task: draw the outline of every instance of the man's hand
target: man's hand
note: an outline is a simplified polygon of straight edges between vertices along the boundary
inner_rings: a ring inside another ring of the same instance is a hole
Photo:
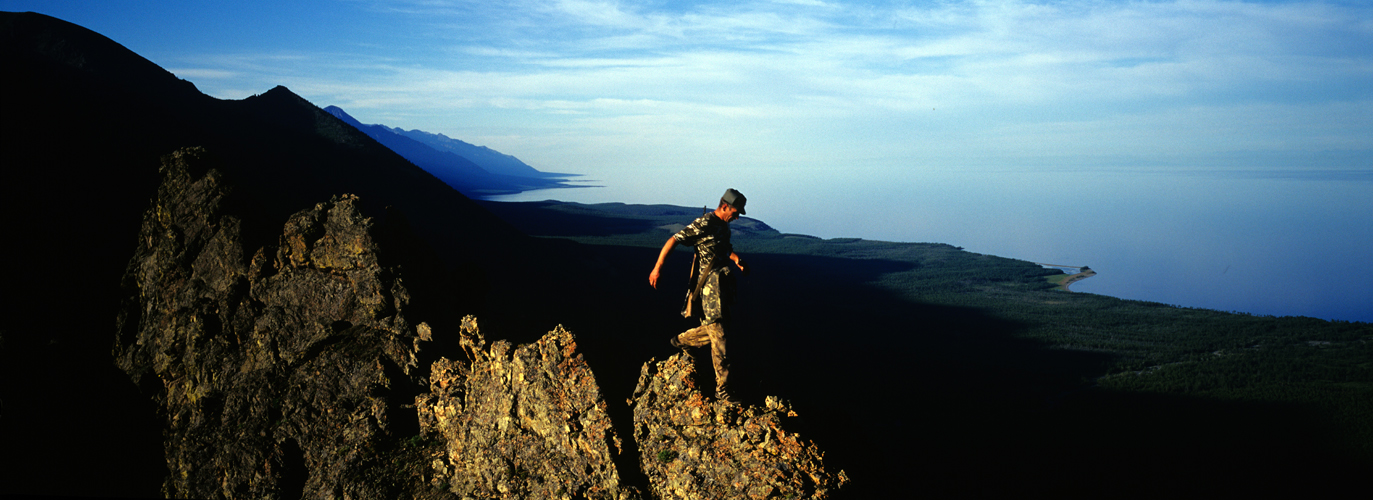
[[[656,284],[659,277],[661,268],[670,251],[678,244],[674,237],[669,237],[664,244],[661,250],[654,267],[649,277],[649,282],[652,287],[656,289]]]
[[[746,275],[749,273],[749,269],[742,258],[735,253],[731,252],[729,257],[735,264],[740,270],[742,274]]]

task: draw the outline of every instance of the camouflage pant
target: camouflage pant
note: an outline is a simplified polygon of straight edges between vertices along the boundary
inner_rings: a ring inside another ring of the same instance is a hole
[[[678,335],[679,342],[685,345],[696,347],[710,346],[715,374],[717,392],[726,388],[728,383],[729,365],[726,350],[725,324],[717,322],[691,329]]]
[[[702,287],[699,300],[703,314],[701,321],[702,326],[689,330],[678,335],[679,342],[685,345],[696,347],[710,346],[715,373],[717,392],[727,387],[729,367],[726,346],[726,324],[730,316],[735,288],[735,277],[727,271],[717,271],[709,275],[706,282]]]

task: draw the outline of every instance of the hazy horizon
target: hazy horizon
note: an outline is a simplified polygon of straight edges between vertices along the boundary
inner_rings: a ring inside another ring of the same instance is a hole
[[[1373,322],[1373,245],[1373,170],[1312,174],[1194,169],[1081,169],[1053,173],[1009,171],[1002,169],[966,169],[929,172],[922,177],[881,182],[861,176],[823,184],[798,180],[760,185],[755,174],[735,177],[750,201],[748,214],[782,232],[806,234],[825,238],[852,237],[884,241],[946,243],[973,252],[1035,262],[1092,267],[1099,275],[1072,285],[1074,291],[1181,306],[1275,316],[1307,316],[1332,320]],[[682,177],[655,190],[652,172],[605,180],[597,188],[549,189],[487,198],[499,201],[540,201],[548,199],[586,203],[668,204],[691,207],[711,205],[726,186],[714,177]],[[754,259],[755,268],[766,261]]]

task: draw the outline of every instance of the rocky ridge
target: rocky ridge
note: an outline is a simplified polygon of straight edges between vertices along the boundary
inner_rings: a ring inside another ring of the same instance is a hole
[[[469,362],[441,358],[432,364],[429,392],[416,398],[421,431],[443,441],[441,457],[434,459],[432,486],[485,498],[642,498],[637,488],[623,487],[614,460],[623,452],[591,369],[576,350],[575,336],[560,326],[534,343],[514,347],[502,339],[488,345],[472,317],[463,319],[461,343]]]
[[[413,324],[405,317],[410,295],[396,269],[382,267],[372,224],[358,213],[356,196],[341,196],[299,212],[288,220],[274,250],[259,248],[245,259],[242,221],[223,210],[231,189],[204,149],[184,149],[164,158],[158,196],[145,215],[137,249],[123,280],[128,294],[114,348],[116,363],[157,400],[167,418],[163,444],[169,472],[162,494],[180,498],[383,497],[397,486],[356,480],[388,466],[377,458],[391,450],[413,416],[400,416],[405,387],[414,385],[419,343],[431,337],[427,324]]]
[[[660,362],[651,361],[644,364],[632,400],[635,439],[640,449],[640,466],[649,478],[653,490],[661,498],[827,498],[849,480],[846,473],[826,471],[821,450],[788,429],[798,415],[780,398],[768,396],[763,407],[732,404],[716,400],[707,400],[697,386],[694,359],[685,351]]]
[[[626,471],[632,464],[589,365],[577,351],[575,335],[559,327],[534,343],[516,346],[502,339],[488,343],[471,317],[463,319],[458,332],[445,333],[413,318],[433,289],[425,280],[426,253],[407,232],[399,215],[380,222],[363,216],[356,196],[341,195],[290,216],[279,234],[253,249],[252,222],[238,218],[232,186],[206,150],[190,147],[162,158],[162,186],[145,214],[137,248],[123,278],[124,301],[113,351],[117,365],[156,401],[166,419],[163,445],[168,471],[162,494],[180,498],[699,498],[825,498],[848,479],[825,471],[819,450],[784,427],[794,413],[772,398],[765,408],[707,402],[695,388],[690,363],[680,356],[645,365],[632,403],[640,471]],[[457,359],[422,357],[421,347],[445,345],[434,338],[456,334]],[[640,485],[625,484],[626,472],[649,481]]]

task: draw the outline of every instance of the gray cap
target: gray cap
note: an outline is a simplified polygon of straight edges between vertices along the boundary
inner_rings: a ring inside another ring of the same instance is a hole
[[[726,190],[721,199],[722,202],[727,203],[731,206],[739,210],[741,215],[746,215],[745,209],[746,197],[738,191],[732,188]]]

